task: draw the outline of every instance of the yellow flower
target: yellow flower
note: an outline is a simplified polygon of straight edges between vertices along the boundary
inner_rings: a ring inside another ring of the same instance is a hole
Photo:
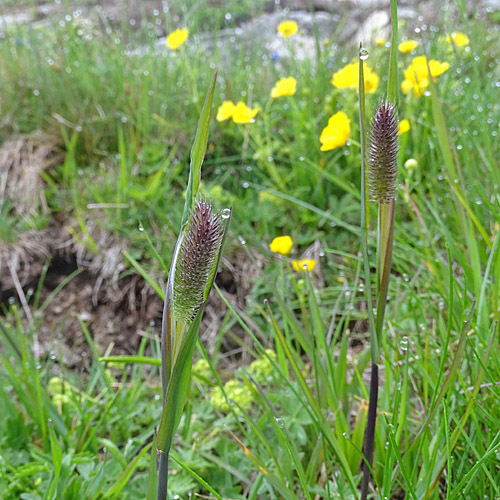
[[[181,29],[177,29],[168,35],[166,39],[166,43],[167,47],[173,50],[177,49],[184,44],[187,39],[189,32],[187,28],[183,28]]]
[[[405,41],[400,43],[398,47],[399,51],[403,53],[408,53],[415,49],[419,44],[417,41],[413,40],[407,40]]]
[[[409,130],[410,130],[410,122],[406,119],[405,119],[401,121],[398,126],[398,135],[401,135]]]
[[[470,39],[463,33],[459,32],[452,32],[451,35],[447,35],[446,39],[448,43],[453,43],[457,46],[460,47],[468,45],[470,43]]]
[[[350,121],[346,114],[340,111],[330,117],[328,124],[323,130],[320,137],[321,147],[321,151],[329,151],[346,143],[350,133]]]
[[[386,39],[382,37],[376,37],[375,41],[376,45],[380,47],[385,46],[386,42]]]
[[[275,253],[278,253],[282,255],[288,255],[291,251],[293,244],[291,237],[287,235],[274,238],[270,245],[270,250]]]
[[[429,73],[426,56],[415,57],[409,67],[405,70],[404,74],[405,78],[401,85],[403,93],[407,94],[413,92],[414,97],[420,97],[429,85]],[[436,60],[430,60],[429,65],[431,76],[435,79],[449,68],[449,62],[440,62]]]
[[[232,117],[234,112],[235,106],[233,102],[231,101],[225,101],[219,106],[216,118],[216,120],[220,122],[228,119]]]
[[[236,106],[234,107],[232,117],[233,121],[236,123],[244,124],[252,122],[254,117],[256,116],[259,110],[256,108],[252,109],[246,106],[245,102],[238,102]]]
[[[284,21],[279,24],[277,29],[280,34],[284,37],[289,37],[297,33],[298,29],[298,25],[295,21],[287,20],[288,21]]]
[[[333,86],[339,89],[349,88],[358,89],[359,81],[359,62],[354,62],[347,65],[333,75],[331,82]],[[367,64],[364,64],[364,77],[365,93],[374,93],[379,83],[379,78],[370,68]]]
[[[316,265],[316,260],[312,259],[303,259],[299,260],[293,260],[292,263],[293,269],[299,272],[303,271],[303,272],[307,271],[309,272],[313,271]]]
[[[291,77],[285,77],[287,78],[282,78],[276,82],[275,86],[272,89],[270,94],[273,99],[278,97],[294,95],[296,91],[296,82],[295,78]]]

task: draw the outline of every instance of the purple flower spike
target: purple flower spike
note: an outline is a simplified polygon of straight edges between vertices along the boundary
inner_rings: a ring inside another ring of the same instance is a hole
[[[369,153],[368,189],[370,201],[377,202],[383,204],[389,204],[395,199],[397,170],[397,159],[399,147],[398,142],[398,125],[397,114],[395,106],[387,101],[382,101],[379,106],[372,120]]]
[[[188,322],[193,320],[206,298],[207,287],[211,286],[211,280],[214,276],[224,234],[224,229],[220,214],[213,213],[211,204],[204,201],[198,201],[195,206],[187,224],[178,254],[176,258],[173,293],[173,303],[174,317],[179,321]]]

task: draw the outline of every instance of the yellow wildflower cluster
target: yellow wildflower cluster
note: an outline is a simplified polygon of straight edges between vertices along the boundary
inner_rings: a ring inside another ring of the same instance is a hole
[[[350,120],[344,112],[340,111],[330,117],[328,124],[323,130],[320,136],[321,147],[321,151],[329,151],[346,143],[350,133]]]
[[[270,359],[266,357],[261,358],[256,360],[249,365],[248,369],[248,373],[259,383],[264,383],[268,382],[268,379],[273,376],[274,369],[273,365]],[[274,361],[276,361],[276,354],[272,349],[267,349],[266,352],[270,358]]]
[[[451,34],[447,35],[446,40],[447,42],[452,43],[457,46],[460,47],[469,45],[470,41],[470,39],[464,33],[458,32],[452,32]]]
[[[251,123],[259,111],[259,108],[253,108],[248,107],[245,103],[240,101],[236,105],[230,100],[224,102],[219,106],[216,118],[219,122],[232,118],[233,122],[241,124]]]
[[[236,405],[234,410],[238,412],[240,406],[244,410],[249,408],[253,400],[252,395],[248,388],[244,384],[237,380],[234,379],[227,382],[224,386],[224,391],[226,394],[228,399],[234,401]],[[210,401],[213,407],[221,411],[228,411],[231,409],[221,388],[217,386],[212,391]]]
[[[410,130],[410,124],[409,120],[405,119],[403,119],[398,125],[398,135],[401,135],[409,130]]]
[[[316,260],[314,259],[302,259],[300,260],[293,260],[292,262],[292,266],[295,271],[300,272],[309,272],[313,271],[316,265]]]
[[[211,377],[211,371],[210,366],[208,361],[202,358],[195,362],[192,368],[192,371],[193,375],[198,376],[205,379],[210,379]]]
[[[405,78],[401,85],[402,92],[408,95],[411,91],[415,97],[420,97],[429,85],[429,67],[430,69],[430,76],[434,79],[449,69],[449,63],[435,60],[429,60],[427,66],[427,60],[426,56],[419,56],[414,58],[409,67],[405,70],[404,74]]]
[[[282,255],[287,255],[291,252],[293,244],[291,237],[287,235],[283,236],[275,237],[269,246],[271,251],[275,253],[278,253]]]
[[[417,41],[413,40],[407,40],[405,41],[400,43],[398,47],[399,51],[403,53],[408,53],[415,49],[419,44]]]
[[[359,62],[356,61],[345,66],[333,75],[331,82],[333,86],[339,89],[351,88],[352,89],[358,89],[359,83]],[[365,63],[363,67],[364,71],[364,84],[366,93],[374,93],[377,88],[379,83],[379,76],[371,70],[369,66]]]
[[[176,50],[186,42],[189,32],[187,28],[181,28],[177,29],[168,35],[166,39],[166,43],[167,47],[173,50]]]
[[[279,24],[277,29],[280,34],[284,37],[287,38],[297,33],[298,29],[298,26],[296,22],[291,20],[286,20],[288,21],[284,21]]]
[[[269,245],[272,252],[277,253],[283,255],[287,255],[292,251],[293,242],[290,236],[287,235],[274,238],[270,245]],[[316,265],[316,260],[312,259],[304,259],[300,260],[292,260],[292,265],[293,269],[299,272],[308,271],[313,271]]]
[[[296,86],[297,82],[295,78],[291,77],[285,77],[287,78],[282,78],[276,82],[275,86],[272,89],[270,94],[272,98],[294,95],[296,91]]]

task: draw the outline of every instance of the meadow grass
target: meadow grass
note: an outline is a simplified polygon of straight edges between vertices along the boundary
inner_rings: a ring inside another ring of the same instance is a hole
[[[169,489],[173,498],[188,498],[197,493],[215,498],[278,499],[359,499],[361,454],[367,412],[370,354],[365,274],[360,249],[360,146],[356,89],[334,89],[330,77],[359,56],[356,50],[318,39],[318,60],[273,59],[257,41],[249,47],[234,45],[231,51],[215,44],[209,53],[198,39],[206,11],[181,12],[178,24],[162,12],[147,19],[134,32],[128,24],[88,26],[77,18],[47,26],[6,28],[0,43],[0,139],[41,130],[57,140],[65,154],[64,163],[44,173],[49,213],[79,220],[75,235],[99,252],[85,226],[97,217],[88,204],[104,204],[98,222],[127,241],[126,265],[141,271],[162,295],[160,282],[169,263],[183,211],[189,153],[204,95],[216,65],[220,68],[214,99],[215,113],[224,100],[243,101],[259,111],[251,124],[213,120],[200,190],[221,208],[232,204],[233,217],[226,243],[227,255],[259,255],[257,275],[242,311],[215,286],[227,310],[211,352],[198,342],[190,394],[170,455]],[[375,498],[500,498],[499,337],[500,260],[498,256],[500,213],[498,68],[500,45],[494,13],[468,18],[457,3],[439,29],[427,27],[415,33],[400,25],[400,36],[419,40],[415,54],[399,53],[398,82],[413,59],[424,54],[451,66],[426,88],[430,95],[399,94],[399,118],[410,121],[410,130],[401,135],[393,262],[381,351],[379,397],[371,495]],[[37,291],[33,297],[34,323],[28,327],[16,303],[2,304],[0,392],[0,496],[5,499],[144,498],[148,488],[151,444],[161,414],[160,339],[144,337],[131,364],[96,349],[85,321],[79,321],[92,353],[83,373],[71,372],[58,363],[58,353],[48,359],[34,359],[37,324]],[[13,241],[23,230],[48,225],[51,217],[41,211],[26,221],[5,204],[0,207],[2,239]],[[374,94],[367,94],[367,116],[385,93],[389,47],[377,46],[374,38],[363,42],[371,54],[366,63],[382,78]],[[341,109],[350,119],[349,141],[331,151],[320,152],[320,135],[330,116]],[[220,369],[225,355],[219,348],[223,335],[232,335],[253,361],[230,374]],[[188,41],[175,52],[155,45],[156,18],[168,28],[189,27]],[[316,240],[322,245],[313,271],[294,271],[293,265]],[[269,92],[278,79],[289,75],[297,80],[296,94],[272,99]],[[294,245],[290,255],[271,253],[268,244],[280,235],[291,235]],[[375,270],[375,207],[371,207],[368,257]],[[471,43],[459,48],[445,40],[448,32],[465,32]],[[250,340],[236,338],[239,330]]]

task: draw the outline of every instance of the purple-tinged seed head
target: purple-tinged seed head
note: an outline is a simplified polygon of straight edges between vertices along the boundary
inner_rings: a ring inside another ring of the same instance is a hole
[[[213,213],[211,204],[204,201],[198,201],[195,206],[190,216],[176,260],[173,293],[173,307],[175,319],[182,321],[192,321],[203,303],[206,287],[216,265],[222,242],[224,232],[220,214]]]
[[[398,123],[396,107],[386,100],[381,102],[374,115],[371,125],[370,143],[368,161],[369,165],[368,176],[368,188],[370,201],[386,204],[390,203],[395,199],[397,172],[397,159],[399,147],[398,142]]]

